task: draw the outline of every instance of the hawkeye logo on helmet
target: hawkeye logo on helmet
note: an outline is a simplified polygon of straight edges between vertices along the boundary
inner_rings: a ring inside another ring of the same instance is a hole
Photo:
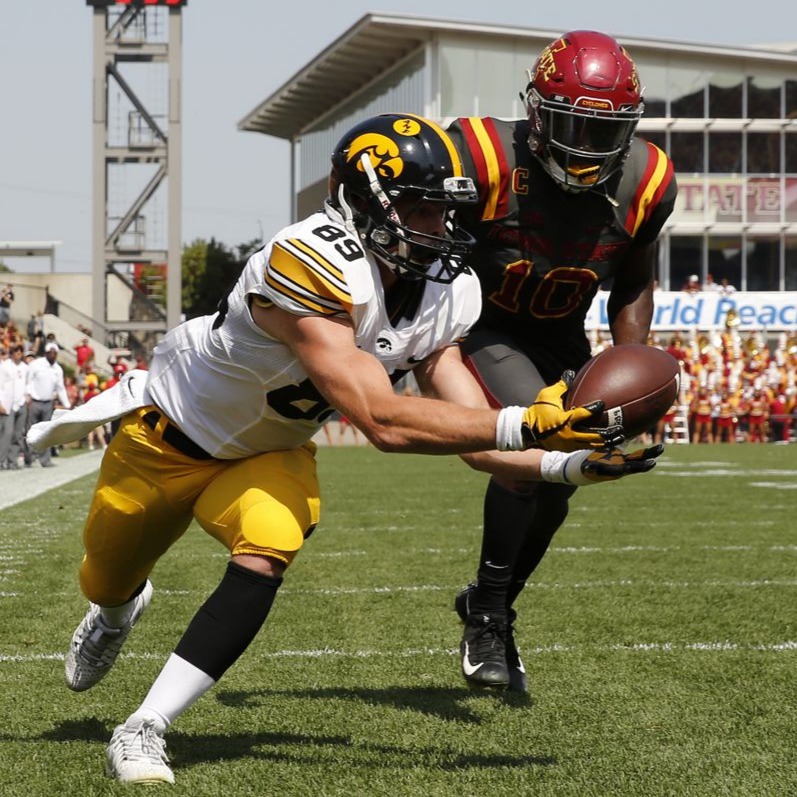
[[[399,147],[390,137],[375,133],[366,133],[353,140],[347,152],[347,161],[355,161],[357,170],[363,171],[361,160],[363,154],[368,154],[370,162],[378,176],[390,179],[398,177],[404,169],[404,161],[400,156]],[[410,122],[415,120],[406,120]]]

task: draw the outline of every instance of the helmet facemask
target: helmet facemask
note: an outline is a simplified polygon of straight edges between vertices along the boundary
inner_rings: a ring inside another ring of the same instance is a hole
[[[454,210],[456,206],[475,202],[478,194],[470,177],[445,177],[442,189],[433,189],[396,185],[385,191],[371,163],[368,153],[363,153],[360,163],[369,179],[370,196],[364,197],[368,211],[366,215],[365,244],[388,268],[402,278],[410,280],[426,279],[434,282],[449,283],[466,268],[461,264],[475,242],[474,238],[457,225]],[[446,233],[440,236],[412,229],[410,220],[415,209],[423,202],[441,203],[447,206]],[[403,210],[404,222],[394,204],[400,199],[412,199],[408,210]]]
[[[565,102],[543,100],[532,86],[526,96],[527,110],[530,122],[529,145],[548,173],[565,189],[576,192],[590,189],[604,182],[621,167],[628,154],[631,141],[642,112],[642,102],[636,109],[605,113],[601,111],[578,109]]]

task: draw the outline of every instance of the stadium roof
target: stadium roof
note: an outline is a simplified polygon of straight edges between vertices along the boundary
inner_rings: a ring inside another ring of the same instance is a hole
[[[60,245],[61,241],[14,241],[12,242],[0,241],[0,255],[17,257],[38,256],[53,256],[56,246]]]
[[[529,28],[383,13],[370,13],[365,15],[239,122],[238,129],[290,139],[432,39],[435,34],[445,32],[503,37],[552,40],[562,34],[561,30]],[[778,62],[793,62],[797,69],[797,45],[784,45],[790,51],[785,53],[776,44],[765,48],[719,46],[646,38],[617,36],[630,49],[700,53],[716,56]]]

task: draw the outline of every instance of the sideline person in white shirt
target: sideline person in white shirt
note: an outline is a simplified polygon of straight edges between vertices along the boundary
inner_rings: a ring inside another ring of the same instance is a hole
[[[65,387],[63,369],[57,361],[59,346],[54,342],[50,342],[45,345],[45,356],[34,359],[28,367],[25,392],[28,404],[28,421],[30,425],[38,422],[47,421],[52,417],[56,398],[62,407],[69,409],[71,405]],[[54,464],[51,460],[51,449],[47,446],[37,457],[42,467],[50,467]]]

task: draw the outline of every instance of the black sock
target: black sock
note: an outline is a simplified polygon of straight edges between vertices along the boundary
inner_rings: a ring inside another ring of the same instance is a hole
[[[175,653],[217,681],[230,666],[239,658],[254,638],[267,618],[282,579],[262,575],[230,561],[220,584],[198,611],[175,649]]]
[[[508,599],[507,606],[511,606],[522,590],[527,580],[536,569],[547,551],[555,533],[564,522],[569,510],[569,498],[577,488],[556,484],[539,485],[536,510],[532,527],[526,536],[516,561],[508,590]]]
[[[505,615],[508,602],[507,592],[510,586],[516,561],[524,542],[527,530],[535,513],[536,497],[534,493],[522,493],[509,490],[491,480],[486,491],[484,502],[484,528],[477,580],[478,585],[470,599],[470,612],[476,614]]]

